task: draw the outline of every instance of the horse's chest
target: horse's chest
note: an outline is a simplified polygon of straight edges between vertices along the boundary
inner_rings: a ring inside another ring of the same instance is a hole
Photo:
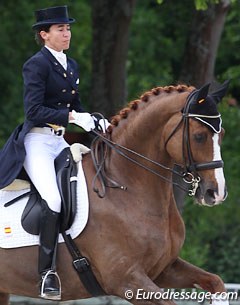
[[[177,215],[176,217],[172,218],[171,217],[160,225],[158,226],[158,230],[154,230],[149,234],[148,239],[148,258],[146,261],[146,268],[151,277],[155,277],[174,259],[178,258],[179,253],[184,241],[185,235],[185,231],[184,224],[180,216]]]
[[[174,217],[170,218],[170,228],[169,233],[171,242],[172,252],[178,255],[179,252],[183,244],[185,237],[185,227],[182,219],[178,214]]]

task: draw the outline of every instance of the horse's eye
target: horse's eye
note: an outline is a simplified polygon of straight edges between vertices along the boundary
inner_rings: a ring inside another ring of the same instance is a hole
[[[196,133],[198,134],[194,134],[194,140],[198,143],[204,143],[207,139],[207,134],[205,133]]]

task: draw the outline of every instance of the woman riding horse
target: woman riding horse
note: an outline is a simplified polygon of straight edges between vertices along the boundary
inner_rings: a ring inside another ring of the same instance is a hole
[[[179,252],[184,243],[185,231],[184,224],[175,203],[172,185],[172,176],[176,174],[183,180],[190,182],[190,190],[200,205],[215,206],[226,199],[226,192],[220,148],[223,133],[220,114],[217,109],[217,104],[223,97],[227,89],[226,82],[215,93],[208,93],[208,85],[198,90],[184,85],[160,87],[145,93],[140,100],[133,101],[116,116],[112,120],[108,135],[104,137],[100,136],[94,143],[93,151],[94,159],[98,160],[96,167],[101,166],[99,180],[94,185],[94,189],[100,193],[100,197],[92,189],[92,183],[96,173],[93,160],[90,153],[83,158],[83,165],[88,187],[90,205],[89,220],[85,229],[74,241],[91,264],[96,277],[106,295],[113,295],[128,299],[135,305],[175,304],[172,300],[153,298],[162,292],[162,288],[202,288],[214,295],[225,291],[224,284],[220,277],[205,271],[179,258]],[[10,249],[0,249],[0,304],[8,305],[8,293],[37,297],[38,289],[31,283],[37,283],[38,277],[35,267],[37,259],[37,246]],[[72,267],[71,257],[64,243],[59,245],[57,264],[62,283],[62,300],[70,300],[91,297],[91,295],[79,280],[78,276]],[[140,299],[138,290],[155,293],[151,299]],[[174,163],[182,168],[181,172],[174,172]],[[228,304],[227,300],[216,304]],[[127,294],[131,289],[132,295]],[[16,257],[20,260],[20,265]]]

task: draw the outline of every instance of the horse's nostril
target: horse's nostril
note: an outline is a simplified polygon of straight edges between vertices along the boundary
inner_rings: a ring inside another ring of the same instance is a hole
[[[215,204],[216,200],[215,195],[215,191],[211,189],[207,189],[204,196],[204,200],[208,205],[212,205]]]
[[[215,198],[215,194],[214,190],[210,189],[209,188],[206,192],[207,196],[214,198]]]

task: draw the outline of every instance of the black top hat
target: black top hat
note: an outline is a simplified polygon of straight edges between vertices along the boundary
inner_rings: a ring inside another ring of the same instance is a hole
[[[33,29],[37,29],[41,27],[41,26],[57,24],[69,24],[75,22],[75,19],[71,18],[69,18],[68,13],[67,6],[60,6],[56,7],[53,7],[42,9],[35,11],[36,22],[32,27]]]

